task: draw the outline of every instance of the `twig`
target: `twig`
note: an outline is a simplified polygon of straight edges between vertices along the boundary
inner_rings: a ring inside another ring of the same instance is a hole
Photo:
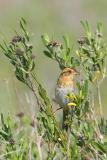
[[[57,108],[53,113],[54,114],[61,109],[63,108],[61,107]]]
[[[19,149],[15,151],[11,151],[7,153],[0,155],[0,159],[1,159],[6,156],[12,154],[19,152],[20,152],[20,149]]]
[[[98,125],[97,118],[95,114],[95,109],[94,98],[94,94],[92,92],[92,106],[91,111],[93,118],[94,121],[96,125],[96,126],[95,130],[94,128],[95,132],[100,139],[101,137],[101,133]]]
[[[97,81],[97,86],[98,98],[99,102],[100,112],[101,117],[103,117],[102,104],[100,91],[100,84],[102,84]],[[102,81],[101,80],[101,82],[102,82]]]
[[[31,160],[32,158],[32,145],[31,136],[30,139],[28,150],[28,160]]]
[[[42,152],[41,145],[42,138],[44,134],[44,133],[40,136],[39,136],[37,128],[37,125],[35,121],[35,125],[36,139],[36,144],[38,149],[39,157],[40,160],[43,160]]]
[[[38,85],[39,85],[39,83],[34,74],[32,72],[31,75]]]
[[[68,134],[67,132],[68,136],[67,149],[67,159],[69,159],[70,153],[70,142],[71,144],[70,135],[70,130],[68,128]]]
[[[31,132],[29,144],[28,153],[28,160],[32,160],[32,137],[34,134],[34,128],[32,128],[32,132]]]
[[[36,99],[38,106],[40,106],[39,98],[38,97],[34,88],[30,75],[29,76],[30,87],[28,84],[28,86],[32,91]]]

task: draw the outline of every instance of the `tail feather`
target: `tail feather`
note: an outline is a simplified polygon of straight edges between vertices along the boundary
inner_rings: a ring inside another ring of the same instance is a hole
[[[63,119],[62,128],[66,130],[67,131],[68,130],[68,126],[67,121],[69,112],[69,108],[67,106],[63,108]]]

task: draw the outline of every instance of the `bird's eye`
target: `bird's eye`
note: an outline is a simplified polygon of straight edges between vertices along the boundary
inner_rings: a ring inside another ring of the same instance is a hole
[[[73,71],[69,70],[69,74],[73,73],[71,72]]]

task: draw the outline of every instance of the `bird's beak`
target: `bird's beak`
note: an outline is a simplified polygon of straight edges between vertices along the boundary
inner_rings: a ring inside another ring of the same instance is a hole
[[[79,75],[80,73],[76,71],[74,73],[75,75]]]

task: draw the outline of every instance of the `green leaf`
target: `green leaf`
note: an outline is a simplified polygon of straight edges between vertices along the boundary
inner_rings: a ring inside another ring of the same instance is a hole
[[[22,17],[21,18],[22,21],[26,26],[27,24],[26,20]]]
[[[6,131],[8,130],[8,128],[4,121],[4,117],[2,113],[1,114],[1,121],[3,130]]]
[[[47,109],[51,110],[52,106],[50,100],[47,95],[46,90],[41,86],[43,85],[39,84],[38,91],[40,96],[43,100],[45,105],[46,105]]]
[[[64,50],[65,54],[65,57],[66,55],[65,60],[69,61],[68,60],[70,59],[70,55],[69,57],[71,49],[70,48],[69,39],[67,35],[66,35],[64,36],[63,37],[63,38],[65,46],[65,52]]]
[[[0,48],[5,52],[7,52],[7,50],[2,46],[4,45],[0,44]]]
[[[100,33],[102,33],[102,24],[103,23],[99,22],[97,24],[97,31]]]
[[[94,142],[94,144],[97,150],[101,151],[103,153],[107,154],[107,146],[104,146],[106,145],[99,143],[101,142]]]
[[[49,41],[49,37],[48,34],[45,34],[41,36],[43,42],[45,46],[47,46],[50,40]]]
[[[29,71],[33,71],[35,67],[35,64],[33,60],[30,61],[28,72]]]
[[[47,57],[52,58],[53,58],[52,54],[50,52],[46,51],[44,51],[44,53]]]
[[[66,49],[66,51],[69,47],[70,49],[69,39],[67,35],[64,35],[63,38]]]
[[[27,74],[21,70],[21,69],[17,67],[15,71],[15,74],[18,80],[23,81],[21,82],[25,83],[27,79]]]
[[[85,97],[86,97],[86,96],[88,93],[88,80],[85,80],[83,88],[83,93]]]
[[[85,21],[80,21],[80,22],[87,33],[88,32],[90,31],[90,28],[87,20]]]
[[[10,118],[9,116],[7,119],[8,120],[7,123],[4,121],[4,117],[2,113],[1,116],[2,130],[0,131],[0,135],[7,141],[11,140],[9,139],[12,138],[11,128],[12,129],[11,127]]]
[[[85,21],[80,21],[85,31],[85,33],[89,41],[91,40],[91,36],[90,27],[88,21],[87,20]]]
[[[27,31],[26,32],[25,24],[26,24],[24,20],[22,18],[20,21],[20,26],[22,29],[24,33],[27,40],[28,42],[29,40],[29,35]]]

